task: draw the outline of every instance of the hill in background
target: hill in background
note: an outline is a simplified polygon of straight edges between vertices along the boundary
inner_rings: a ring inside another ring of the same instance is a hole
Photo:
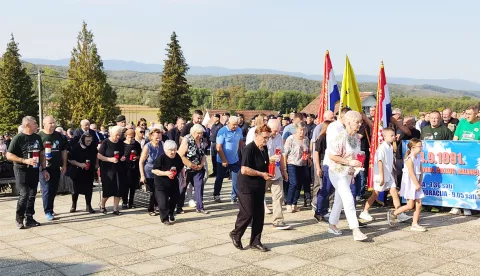
[[[250,68],[242,69],[232,69],[221,67],[210,66],[206,67],[196,66],[191,66],[188,73],[191,75],[223,76],[240,75],[283,75],[304,78],[310,80],[322,80],[322,75],[310,75],[298,72],[289,72],[266,69],[254,69]],[[480,83],[458,79],[419,79],[396,77],[388,77],[389,84],[398,84],[412,86],[419,86],[426,85],[449,88],[447,89],[470,91],[480,91]],[[163,64],[148,64],[131,61],[113,60],[104,60],[104,69],[112,71],[131,71],[145,73],[153,72],[154,73],[161,73],[163,69]],[[67,59],[56,60],[40,59],[31,58],[23,60],[35,64],[39,64],[59,66],[68,66],[69,60]],[[371,82],[376,83],[379,76],[363,75],[356,75],[358,83]],[[342,79],[342,75],[337,75],[337,81]]]

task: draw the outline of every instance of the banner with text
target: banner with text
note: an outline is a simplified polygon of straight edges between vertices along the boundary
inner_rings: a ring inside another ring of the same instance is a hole
[[[423,141],[423,150],[420,154],[422,161],[423,181],[422,186],[425,197],[422,202],[424,205],[435,206],[441,206],[463,208],[475,210],[480,210],[480,142],[474,141],[437,141],[429,140]],[[403,141],[403,151],[405,154],[408,141]]]

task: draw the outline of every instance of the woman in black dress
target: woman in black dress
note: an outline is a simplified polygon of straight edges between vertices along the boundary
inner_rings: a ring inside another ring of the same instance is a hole
[[[76,212],[78,198],[79,194],[85,195],[86,207],[86,211],[90,213],[96,213],[91,206],[93,188],[93,184],[95,172],[98,167],[97,154],[97,148],[89,146],[92,144],[93,138],[90,134],[84,134],[80,139],[78,144],[73,147],[69,154],[68,161],[71,165],[69,172],[73,182],[72,205],[70,211],[71,213]]]
[[[184,165],[181,158],[177,153],[177,144],[172,140],[167,140],[163,146],[165,153],[163,154],[155,160],[152,172],[155,176],[154,179],[155,191],[154,193],[158,204],[161,222],[168,226],[175,221],[174,212],[179,196],[179,180],[178,178],[181,173],[184,177]]]
[[[271,129],[266,125],[256,127],[254,141],[246,146],[242,153],[241,169],[238,175],[237,182],[238,190],[239,212],[235,225],[235,229],[229,234],[234,246],[238,249],[243,249],[241,239],[250,222],[252,221],[252,226],[250,242],[250,247],[263,252],[270,250],[261,243],[261,234],[263,230],[264,218],[265,213],[264,208],[264,200],[266,185],[266,181],[271,180],[273,176],[268,173],[269,158],[268,153],[267,143],[270,137]]]
[[[124,143],[120,142],[120,138],[122,135],[122,127],[116,126],[112,128],[109,138],[103,141],[97,154],[98,158],[101,162],[100,169],[102,184],[102,198],[100,211],[104,214],[108,214],[105,205],[109,197],[114,197],[113,214],[120,215],[119,206],[119,202],[126,188],[126,171],[124,151]]]
[[[130,129],[125,132],[124,151],[125,156],[126,160],[126,186],[125,192],[122,198],[122,209],[129,209],[134,207],[133,204],[134,199],[135,191],[139,186],[140,177],[139,164],[139,158],[142,150],[140,143],[135,140],[135,131]]]

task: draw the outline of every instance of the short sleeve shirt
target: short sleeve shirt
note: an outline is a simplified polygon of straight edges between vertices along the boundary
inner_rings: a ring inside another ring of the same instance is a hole
[[[307,161],[302,159],[303,152],[305,151],[309,152],[309,141],[307,137],[304,138],[303,141],[299,141],[295,136],[292,136],[288,137],[285,143],[284,150],[284,154],[287,160],[287,164],[291,165],[300,166],[305,166],[307,165]]]
[[[268,140],[267,144],[268,152],[268,156],[274,156],[277,148],[280,149],[280,154],[283,154],[284,150],[283,149],[283,143],[282,138],[280,134],[278,134],[274,137],[272,137]],[[281,176],[280,166],[276,166],[275,175],[273,179],[271,180],[277,180],[282,177]]]
[[[37,134],[28,135],[21,133],[14,136],[8,148],[8,152],[13,154],[20,158],[27,159],[29,158],[29,154],[35,150],[44,151],[44,148],[41,137]],[[15,163],[16,166],[22,167],[26,167],[28,166],[23,164]]]
[[[63,136],[59,133],[55,131],[51,134],[47,134],[42,131],[38,133],[42,140],[42,142],[44,146],[47,141],[50,142],[51,146],[51,155],[52,155],[51,159],[47,159],[47,167],[52,167],[59,168],[62,164],[62,159],[61,152],[67,149],[67,144]]]
[[[480,140],[480,121],[474,122],[476,123],[471,123],[464,119],[465,120],[461,120],[457,127],[456,131],[454,136],[458,138],[458,140],[465,141],[471,141],[475,140],[476,141]]]
[[[248,132],[246,138],[245,143],[248,144],[254,141],[255,135],[256,127],[252,127]]]
[[[268,172],[268,165],[269,161],[268,150],[266,146],[261,151],[254,142],[247,145],[242,153],[242,158],[241,165],[261,172]],[[258,192],[265,193],[265,187],[266,182],[264,178],[259,176],[250,176],[242,174],[240,169],[237,178],[237,184],[239,191],[245,193]]]
[[[374,181],[380,176],[379,173],[378,161],[382,161],[384,182],[389,183],[394,182],[393,176],[392,172],[393,172],[393,162],[394,157],[393,152],[393,147],[386,142],[383,142],[377,149],[375,153],[374,172]]]
[[[168,171],[174,166],[177,171],[177,176],[179,175],[181,170],[182,170],[184,165],[179,155],[177,153],[174,158],[170,158],[165,154],[160,155],[154,162],[153,170]],[[178,177],[171,179],[167,176],[160,176],[154,175],[154,184],[156,190],[167,190],[175,187],[178,191]]]
[[[422,130],[421,135],[421,139],[424,140],[452,140],[453,138],[453,134],[445,125],[441,125],[438,127],[434,128],[431,126],[425,126]]]
[[[329,150],[329,145],[332,145],[333,140],[343,131],[345,130],[345,128],[342,123],[339,120],[332,123],[328,126],[326,134],[327,146],[324,157],[323,164],[328,166],[330,165]]]
[[[327,138],[327,145],[331,154],[339,156],[348,160],[355,160],[354,155],[360,151],[360,139],[358,134],[351,136],[347,134],[346,130],[344,130],[331,141],[328,141],[328,135]],[[337,163],[330,160],[329,169],[330,170],[339,175],[353,175],[354,171],[354,168],[346,165]]]
[[[229,164],[233,164],[239,162],[238,150],[239,146],[239,142],[243,139],[242,130],[238,127],[233,131],[228,128],[228,126],[224,126],[224,127],[220,129],[217,135],[216,143],[221,145],[226,159]],[[219,154],[217,154],[217,162],[222,162]]]

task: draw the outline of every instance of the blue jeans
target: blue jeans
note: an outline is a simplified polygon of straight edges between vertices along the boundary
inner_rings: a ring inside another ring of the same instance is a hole
[[[287,167],[289,182],[289,186],[287,196],[287,205],[296,205],[300,196],[300,192],[303,186],[305,198],[306,199],[310,200],[311,198],[310,184],[308,180],[308,170],[307,172],[308,167],[304,166],[297,166],[288,164]]]
[[[366,184],[366,172],[364,171],[360,171],[355,178],[356,194],[356,196],[362,196],[365,194]]]
[[[54,200],[57,194],[59,184],[60,176],[60,168],[47,168],[47,172],[50,174],[50,178],[47,182],[45,179],[42,172],[39,173],[39,179],[40,183],[43,206],[45,214],[53,214]]]
[[[229,164],[227,167],[223,167],[221,162],[217,164],[217,173],[215,182],[214,187],[214,196],[220,196],[221,189],[223,184],[223,180],[226,172],[229,168],[231,170],[232,174],[232,188],[231,199],[236,201],[237,197],[237,175],[240,169],[240,161],[237,161],[239,162],[233,164]]]

